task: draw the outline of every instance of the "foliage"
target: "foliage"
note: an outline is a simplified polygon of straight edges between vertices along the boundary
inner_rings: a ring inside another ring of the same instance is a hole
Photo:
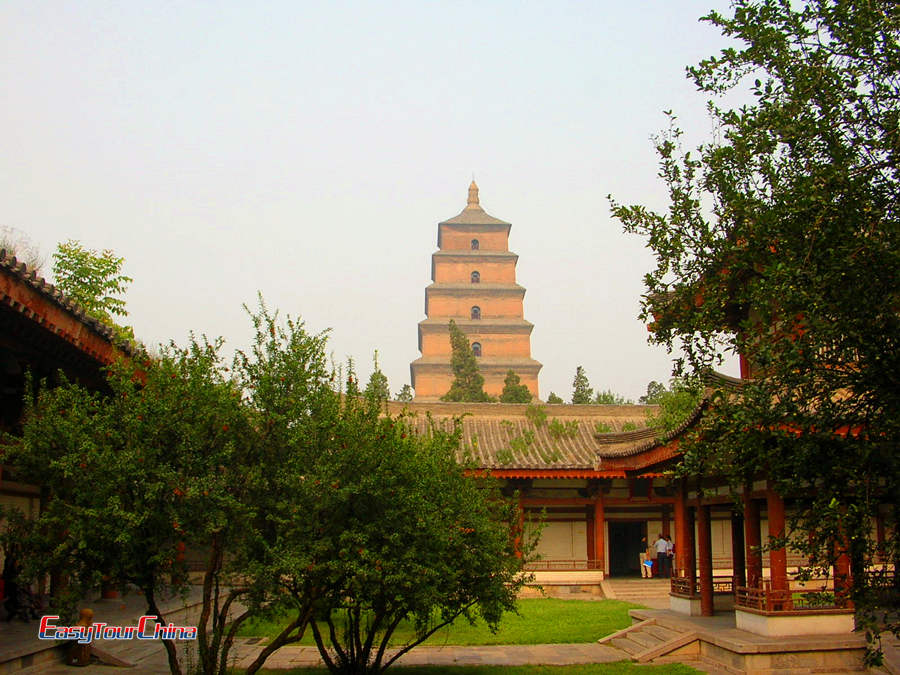
[[[648,385],[648,403],[658,405],[659,409],[657,413],[648,415],[648,425],[657,428],[661,434],[673,431],[679,427],[697,407],[701,400],[702,389],[698,378],[675,377],[670,380],[669,389],[655,390],[652,401],[649,396],[650,392],[650,385]]]
[[[584,371],[583,367],[579,365],[576,369],[576,373],[573,382],[573,390],[571,402],[574,404],[588,404],[592,403],[593,389],[590,387],[588,379]]]
[[[633,422],[629,421],[622,424],[622,431],[624,432],[633,431],[637,429],[637,425]]]
[[[531,400],[532,396],[530,391],[526,385],[520,384],[520,378],[511,368],[507,373],[504,383],[504,387],[500,396],[500,401],[506,403],[527,403]]]
[[[399,650],[404,654],[448,622],[477,610],[493,624],[514,604],[524,558],[515,557],[512,529],[518,518],[515,504],[500,497],[495,488],[467,477],[455,458],[460,442],[460,424],[450,432],[434,427],[425,435],[416,434],[408,418],[384,416],[382,402],[374,393],[360,394],[352,367],[348,368],[344,392],[331,386],[335,375],[325,367],[324,336],[311,337],[293,320],[282,325],[267,313],[257,317],[257,340],[251,353],[240,357],[238,370],[267,454],[265,466],[278,468],[266,478],[269,498],[263,498],[252,530],[259,533],[245,559],[237,561],[254,581],[253,592],[258,597],[281,597],[280,608],[290,608],[279,629],[247,671],[254,673],[277,648],[301,640],[308,628],[330,670],[346,672],[378,672],[390,666],[399,655],[384,652],[400,622],[408,617],[415,629]]]
[[[404,384],[400,391],[396,396],[396,400],[402,402],[413,402],[413,392],[409,384]]]
[[[477,360],[470,347],[469,341],[453,320],[450,320],[449,327],[452,354],[451,359],[451,367],[454,377],[450,390],[441,398],[442,401],[457,402],[488,402],[496,400],[483,391],[484,378],[478,371]]]
[[[556,394],[551,391],[547,399],[547,404],[563,404],[564,400]]]
[[[230,381],[220,355],[221,342],[192,341],[187,348],[165,347],[156,362],[118,364],[108,375],[109,395],[96,393],[64,380],[57,388],[40,387],[35,401],[27,397],[22,436],[9,449],[5,461],[13,465],[18,480],[41,485],[43,506],[23,544],[31,576],[66,573],[69,595],[56,598],[71,604],[104,576],[118,586],[134,584],[147,601],[147,613],[162,617],[155,602],[162,592],[185,586],[186,571],[178,553],[186,540],[208,552],[198,643],[204,673],[225,672],[228,640],[225,630],[228,607],[218,607],[218,584],[225,548],[241,540],[241,521],[248,515],[242,498],[250,476],[261,467],[249,454],[246,442],[252,434],[237,388]],[[172,672],[180,672],[173,641],[165,641]]]
[[[591,402],[595,404],[620,405],[633,404],[633,401],[613,392],[612,390],[606,390],[604,391],[598,391]]]
[[[479,615],[473,624],[460,618],[428,639],[425,645],[498,645],[582,643],[593,642],[630,624],[628,610],[639,606],[616,600],[591,601],[548,598],[520,599],[515,613],[504,613],[498,632],[493,632]],[[241,637],[260,636],[271,638],[276,634],[285,617],[281,615],[268,620],[249,622],[240,630]],[[400,623],[391,642],[392,646],[401,644],[415,632],[415,623],[405,620]],[[300,644],[314,645],[313,636],[307,634]]]
[[[541,428],[546,424],[547,416],[546,410],[540,405],[529,404],[525,410],[525,417],[537,428]]]
[[[885,521],[887,558],[900,563],[898,510],[900,497],[900,317],[900,230],[897,207],[900,202],[900,96],[900,8],[888,2],[737,0],[732,17],[713,13],[705,18],[738,44],[688,70],[700,90],[718,96],[747,81],[755,102],[734,111],[709,103],[718,138],[693,153],[680,150],[680,131],[674,126],[656,143],[671,201],[667,214],[612,203],[627,231],[644,234],[656,257],[656,268],[647,275],[643,318],[652,320],[653,340],[670,348],[684,346],[676,373],[702,372],[730,352],[744,355],[752,376],[737,396],[721,391],[694,442],[686,445],[685,472],[721,472],[736,485],[766,475],[775,489],[793,502],[794,547],[809,557],[814,567],[831,567],[838,555],[849,554],[859,619],[872,607],[866,568],[874,549],[872,519],[879,510]]]
[[[656,404],[661,394],[667,391],[666,386],[663,384],[654,380],[648,383],[647,388],[647,393],[638,399],[638,404]]]
[[[126,290],[133,279],[120,273],[125,259],[117,256],[109,248],[100,252],[84,248],[79,242],[72,240],[59,244],[53,256],[52,265],[55,284],[65,295],[74,300],[93,316],[110,321],[112,316],[126,316],[125,302],[120,297]]]
[[[578,434],[579,425],[577,420],[569,420],[564,422],[557,419],[552,419],[548,426],[548,432],[552,438],[556,439],[567,438],[575,438]]]
[[[595,422],[595,432],[599,434],[610,433],[614,431],[614,430],[610,424],[602,422]]]
[[[390,393],[388,379],[380,369],[378,362],[378,354],[376,349],[373,359],[374,363],[374,368],[365,389],[366,396],[372,396],[381,401],[387,401],[390,397]]]

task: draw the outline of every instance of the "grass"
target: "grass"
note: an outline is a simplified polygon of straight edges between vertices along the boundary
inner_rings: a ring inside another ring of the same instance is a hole
[[[480,618],[473,626],[463,619],[458,619],[453,625],[434,634],[425,644],[470,645],[583,643],[594,641],[631,624],[627,611],[641,606],[614,600],[582,601],[582,600],[538,599],[524,599],[519,601],[519,614],[505,614],[497,633],[492,634]],[[287,622],[286,618],[245,623],[238,634],[245,637],[274,637]],[[412,634],[412,626],[404,620],[393,636],[392,644],[404,644]],[[314,645],[310,630],[299,644]]]
[[[588,664],[565,666],[439,666],[391,667],[387,672],[399,675],[621,675],[695,675],[700,672],[688,666],[674,663],[654,666],[643,665],[639,666],[627,661],[605,664]],[[329,675],[326,669],[299,668],[288,670],[272,670],[264,669],[260,672],[270,675]]]

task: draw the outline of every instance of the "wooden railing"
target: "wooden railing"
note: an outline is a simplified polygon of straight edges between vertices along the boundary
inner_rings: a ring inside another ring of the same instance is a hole
[[[735,588],[735,606],[747,609],[760,613],[773,614],[795,612],[819,612],[833,610],[844,610],[853,609],[852,601],[844,595],[823,589],[819,590],[792,590],[772,589],[768,581],[760,588],[743,587]]]
[[[694,579],[694,591],[692,596],[691,591],[691,581],[689,577],[673,577],[671,580],[671,593],[683,597],[699,597],[701,586],[700,579]],[[713,593],[730,594],[733,592],[733,579],[729,576],[715,576],[713,579]]]
[[[577,560],[555,559],[547,559],[529,562],[525,565],[525,569],[532,571],[566,571],[589,570],[603,570],[602,561],[596,560]]]

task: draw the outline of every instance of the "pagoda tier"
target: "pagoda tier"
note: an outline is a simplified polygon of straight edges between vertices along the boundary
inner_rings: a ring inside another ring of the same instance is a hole
[[[523,304],[525,289],[516,283],[515,269],[518,256],[507,249],[511,225],[484,212],[479,203],[477,186],[474,181],[470,184],[468,204],[460,214],[438,224],[438,250],[432,255],[432,281],[425,291],[425,319],[418,324],[418,344],[422,357],[411,363],[411,377],[417,400],[437,400],[448,391],[451,384],[449,325],[451,318],[466,335],[477,357],[480,372],[485,378],[485,392],[495,396],[500,395],[508,371],[513,370],[537,399],[538,395],[538,374],[542,366],[530,356],[530,337],[533,325],[524,319]]]

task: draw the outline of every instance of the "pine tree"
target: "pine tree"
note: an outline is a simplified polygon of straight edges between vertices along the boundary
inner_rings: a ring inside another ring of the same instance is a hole
[[[564,400],[559,396],[552,391],[547,398],[547,404],[563,404]]]
[[[387,400],[391,397],[387,378],[379,368],[377,349],[374,354],[374,369],[366,386],[364,393],[368,396],[372,396],[380,400]]]
[[[404,384],[401,390],[396,394],[396,400],[402,402],[412,402],[413,398],[413,393],[411,388],[409,384]]]
[[[583,366],[577,366],[575,377],[573,383],[572,404],[588,404],[592,403],[593,389],[590,387],[588,379],[584,371]]]
[[[451,361],[451,368],[454,375],[454,380],[449,391],[441,399],[442,401],[455,402],[488,402],[496,400],[483,391],[484,377],[479,373],[476,358],[471,350],[469,342],[465,335],[457,326],[452,319],[449,325],[452,352]]]
[[[506,403],[527,403],[531,401],[532,396],[530,391],[527,386],[520,383],[520,378],[511,368],[507,373],[504,383],[505,385],[500,396],[500,401]]]

